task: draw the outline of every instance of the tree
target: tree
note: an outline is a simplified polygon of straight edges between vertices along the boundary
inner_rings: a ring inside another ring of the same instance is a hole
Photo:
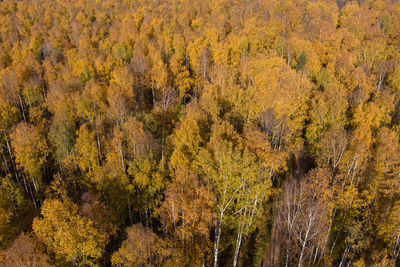
[[[101,235],[105,237],[104,243],[107,244],[112,236],[116,234],[116,228],[113,224],[113,217],[110,212],[107,206],[103,203],[98,200],[93,194],[87,192],[82,195],[81,200],[82,198],[82,203],[79,208],[79,213],[81,216],[86,218],[93,222],[93,226]]]
[[[1,261],[2,265],[7,267],[18,266],[51,266],[49,257],[43,252],[38,242],[29,234],[21,233],[12,243],[6,250],[3,260]]]
[[[255,100],[249,105],[255,105],[252,109],[254,112],[253,118],[258,119],[263,128],[264,132],[269,136],[269,140],[275,151],[285,151],[290,148],[296,148],[299,144],[299,135],[304,119],[305,104],[308,97],[311,92],[311,85],[305,77],[294,70],[290,69],[282,58],[275,57],[267,58],[263,57],[252,62],[254,85],[257,89],[254,96]]]
[[[42,186],[42,178],[44,169],[46,166],[46,159],[49,153],[49,149],[45,139],[42,134],[40,130],[36,127],[24,122],[19,123],[15,130],[11,135],[11,143],[13,148],[15,152],[15,156],[18,166],[26,172],[32,180],[36,192],[37,194]]]
[[[126,229],[127,239],[122,244],[121,248],[113,254],[111,262],[115,266],[147,266],[152,265],[157,266],[161,266],[164,261],[171,255],[171,253],[166,245],[166,243],[148,228],[146,228],[139,224],[136,224]]]
[[[343,155],[343,158],[339,164],[339,168],[341,172],[344,176],[343,186],[348,182],[352,185],[355,181],[356,187],[360,184],[361,179],[360,175],[365,168],[368,157],[370,157],[371,135],[371,131],[369,127],[365,124],[361,124],[356,128],[352,134],[350,139],[348,148]],[[357,181],[354,179],[357,178]]]
[[[299,267],[303,265],[306,258],[310,260],[309,264],[315,264],[318,257],[318,251],[324,252],[323,248],[326,234],[329,229],[329,217],[331,208],[332,194],[329,184],[331,177],[330,173],[323,169],[313,169],[303,180],[298,182],[294,180],[288,183],[285,188],[285,193],[278,209],[278,226],[280,230],[285,237],[285,258],[286,266],[295,265],[294,255],[298,255],[297,263]]]
[[[55,149],[55,156],[59,163],[62,163],[64,159],[68,157],[73,151],[75,141],[76,137],[76,130],[75,125],[73,119],[72,121],[62,115],[57,115],[53,119],[50,127],[49,134],[49,140],[52,145]]]
[[[345,153],[348,142],[348,135],[345,129],[341,127],[336,125],[332,125],[331,127],[324,135],[321,142],[321,154],[319,158],[322,166],[331,166],[332,170],[336,170],[343,158],[344,153]]]
[[[378,237],[382,238],[386,242],[388,250],[387,254],[390,260],[393,260],[394,264],[400,255],[399,230],[397,226],[400,218],[399,213],[399,200],[400,194],[399,171],[399,141],[398,136],[393,130],[383,127],[380,130],[376,138],[377,144],[375,153],[374,170],[373,176],[370,181],[369,190],[372,196],[374,205],[373,210],[376,214],[374,217],[374,224],[377,225],[378,233]]]
[[[188,96],[189,93],[192,87],[194,82],[190,75],[188,68],[184,65],[183,58],[179,58],[179,56],[175,54],[171,59],[170,62],[170,66],[172,71],[175,78],[174,83],[178,89],[180,99],[183,99]]]
[[[18,122],[19,116],[19,112],[17,108],[10,103],[8,102],[4,102],[3,104],[0,100],[0,110],[1,114],[0,118],[0,131],[4,133],[3,134],[8,131],[10,127]]]
[[[299,221],[295,227],[295,233],[300,244],[301,248],[298,266],[301,267],[306,256],[307,250],[312,245],[311,257],[314,251],[314,248],[317,248],[313,263],[315,263],[318,255],[318,248],[322,248],[325,236],[328,229],[328,222],[331,208],[330,203],[332,196],[331,190],[328,186],[331,179],[328,171],[321,169],[315,169],[308,174],[307,181],[305,185],[305,194],[304,211],[300,212]]]
[[[33,220],[33,230],[38,239],[46,245],[48,249],[54,253],[58,259],[75,264],[93,264],[102,256],[110,233],[106,233],[96,228],[96,224],[91,219],[84,217],[79,214],[78,206],[66,197],[62,200],[56,199],[49,199],[44,201],[41,211],[41,217]]]
[[[5,178],[1,178],[0,183],[0,243],[0,247],[5,247],[9,242],[13,240],[18,233],[19,228],[24,226],[20,216],[24,215],[22,213],[25,202],[22,190],[17,184],[11,181],[10,176]]]
[[[112,74],[111,85],[107,89],[107,98],[109,106],[109,112],[112,118],[116,120],[117,125],[122,125],[126,120],[135,106],[134,103],[134,91],[133,89],[134,79],[133,75],[129,72],[128,68],[119,68],[114,70]]]
[[[343,127],[346,121],[346,112],[348,105],[346,91],[340,84],[334,83],[329,83],[323,87],[325,87],[323,92],[319,91],[315,92],[315,95],[312,100],[308,118],[310,122],[307,127],[307,139],[315,146],[317,150],[322,149],[317,146],[323,137],[329,130],[331,126],[336,129],[340,127]]]
[[[159,210],[160,216],[165,229],[165,233],[171,235],[176,247],[179,247],[182,251],[183,258],[179,260],[180,264],[189,265],[206,265],[209,261],[209,256],[211,256],[209,234],[214,224],[215,214],[214,216],[215,198],[208,186],[203,184],[196,174],[187,169],[180,169],[174,171],[175,175],[173,180],[167,187],[165,191],[166,198]]]
[[[294,236],[295,226],[296,226],[299,214],[301,211],[300,207],[304,192],[302,187],[298,188],[295,182],[286,185],[281,204],[279,205],[278,209],[277,224],[279,229],[283,234],[285,238],[285,243],[284,241],[285,249],[284,247],[285,255],[285,266],[289,266],[292,262],[291,253],[295,238]]]
[[[393,206],[390,212],[388,217],[384,220],[379,231],[379,235],[381,235],[388,245],[388,253],[393,261],[393,264],[396,264],[400,256],[400,230],[398,226],[400,222],[400,215],[399,200]]]
[[[257,157],[254,153],[243,147],[243,141],[230,124],[226,121],[222,121],[213,125],[212,134],[206,148],[201,149],[196,159],[200,174],[204,176],[207,182],[212,185],[212,189],[216,197],[216,222],[214,240],[214,267],[218,262],[218,257],[222,231],[226,228],[231,228],[238,232],[238,236],[237,247],[240,247],[244,227],[251,225],[250,221],[245,222],[249,214],[252,220],[257,214],[257,207],[258,203],[262,203],[263,199],[269,195],[265,194],[271,185],[267,172],[262,166],[262,162]],[[234,219],[237,214],[242,215],[239,225],[235,224],[236,220]]]
[[[83,124],[77,132],[77,137],[76,142],[74,148],[76,153],[75,157],[78,165],[82,171],[86,172],[89,179],[96,179],[95,173],[100,169],[100,156],[98,146],[96,142],[96,133],[90,130],[87,124]]]

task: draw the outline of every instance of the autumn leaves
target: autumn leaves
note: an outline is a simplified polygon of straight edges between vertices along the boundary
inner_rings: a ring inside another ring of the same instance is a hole
[[[400,175],[399,119],[400,59],[399,4],[392,1],[375,1],[347,2],[340,6],[333,0],[311,1],[296,0],[290,1],[190,1],[82,1],[8,1],[0,1],[0,262],[6,266],[27,265],[205,266],[250,264],[259,265],[272,227],[285,241],[279,244],[281,265],[291,266],[324,265],[397,265],[400,257]],[[306,155],[310,163],[294,176],[293,158]]]

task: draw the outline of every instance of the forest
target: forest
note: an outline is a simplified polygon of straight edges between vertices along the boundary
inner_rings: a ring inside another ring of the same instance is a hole
[[[396,0],[104,0],[0,0],[0,266],[255,266],[299,266],[400,266],[400,3]]]

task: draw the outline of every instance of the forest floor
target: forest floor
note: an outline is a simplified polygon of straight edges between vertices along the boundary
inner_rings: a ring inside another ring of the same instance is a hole
[[[280,255],[281,239],[279,236],[279,231],[276,230],[276,226],[274,223],[271,234],[271,239],[268,244],[266,249],[264,255],[262,262],[262,267],[272,267],[277,265],[280,261],[279,257]]]

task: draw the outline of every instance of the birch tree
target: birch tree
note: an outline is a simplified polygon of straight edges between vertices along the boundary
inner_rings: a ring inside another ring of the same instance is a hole
[[[227,228],[233,228],[237,234],[235,248],[234,264],[236,265],[243,236],[248,235],[253,219],[257,216],[259,209],[259,203],[263,201],[268,194],[268,189],[271,185],[271,181],[267,175],[267,171],[263,168],[262,161],[257,157],[255,153],[245,148],[243,139],[237,134],[229,123],[225,121],[222,121],[213,125],[211,137],[206,149],[201,149],[197,158],[197,162],[200,172],[211,186],[216,198],[216,221],[214,237],[214,266],[218,265],[218,257],[222,233]]]

